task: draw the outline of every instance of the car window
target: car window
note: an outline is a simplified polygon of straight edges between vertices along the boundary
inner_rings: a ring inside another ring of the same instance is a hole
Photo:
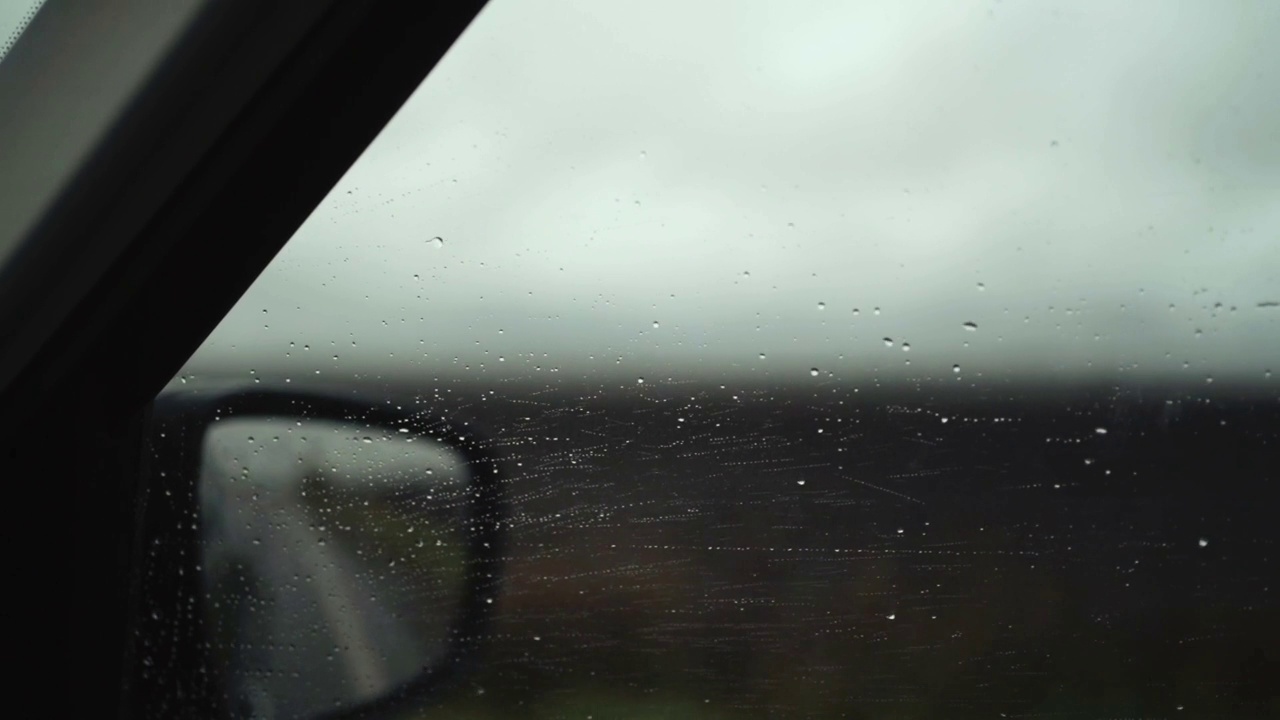
[[[927,717],[1262,716],[1280,709],[1269,680],[1280,668],[1280,611],[1274,588],[1280,298],[1280,135],[1278,6],[1272,3],[524,3],[492,2],[169,386],[185,393],[228,384],[354,389],[482,426],[512,467],[510,537],[497,613],[481,666],[463,689],[422,708],[422,717]]]
[[[19,37],[25,30],[45,0],[21,0],[14,2],[8,2],[0,7],[0,60],[3,60]]]

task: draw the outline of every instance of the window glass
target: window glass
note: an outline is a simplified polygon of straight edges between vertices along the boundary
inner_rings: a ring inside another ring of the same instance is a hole
[[[0,7],[0,61],[5,57],[32,20],[39,9],[43,4],[45,0],[19,0],[3,3]]]
[[[174,390],[231,382],[363,390],[483,427],[512,467],[510,540],[496,620],[480,667],[463,692],[444,695],[422,717],[734,717],[1259,716],[1280,712],[1280,615],[1275,578],[1280,342],[1280,50],[1280,5],[1268,2],[529,3],[493,1],[175,379]]]

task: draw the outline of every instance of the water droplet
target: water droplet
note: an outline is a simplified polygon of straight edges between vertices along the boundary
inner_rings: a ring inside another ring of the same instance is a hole
[[[761,360],[765,360],[766,358],[766,354],[764,353],[760,353],[759,355],[759,359]]]
[[[638,379],[637,377],[637,384],[644,384],[645,381],[643,377],[639,377]]]
[[[660,327],[660,326],[659,322],[655,320],[655,321],[652,322],[652,327],[656,329]]]
[[[911,348],[910,344],[905,342],[902,345],[902,351],[905,352],[909,352]]]
[[[1201,537],[1198,541],[1198,546],[1202,548],[1207,547],[1208,543],[1209,542],[1207,538]]]
[[[810,373],[810,375],[815,377],[819,375],[819,369],[815,367],[816,368],[811,368]]]
[[[750,272],[744,270],[742,273],[742,277],[745,278],[750,278]]]
[[[880,315],[880,311],[881,312],[879,307],[875,307],[872,312],[876,315]]]
[[[647,151],[643,150],[641,150],[639,154],[640,158],[643,159],[647,158]]]
[[[1099,435],[1106,435],[1108,431],[1105,427],[1095,427],[1095,433]]]
[[[978,328],[977,324],[971,321],[963,323],[963,326],[966,331],[975,332]]]
[[[825,303],[821,301],[817,303],[817,309],[820,311],[825,310],[826,306]]]
[[[886,616],[888,620],[895,620],[896,618],[896,613],[891,613]]]
[[[959,365],[957,363],[955,366],[954,364],[952,369],[953,373],[960,373],[961,369]]]
[[[860,310],[857,308],[853,308],[852,312],[854,316],[858,316],[860,314]]]
[[[986,288],[984,283],[979,282],[976,287],[978,291],[985,291]]]
[[[433,246],[438,249],[442,248],[444,244],[443,238],[439,236],[435,236],[430,241]]]
[[[884,337],[883,341],[886,347],[893,347],[894,341],[888,337]]]
[[[807,482],[804,480],[798,480],[797,483],[797,485],[803,486]]]

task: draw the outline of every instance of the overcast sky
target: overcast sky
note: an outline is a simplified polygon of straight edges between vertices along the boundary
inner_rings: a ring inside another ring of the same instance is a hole
[[[1280,3],[1272,2],[740,2],[635,2],[494,0],[188,365],[188,374],[279,372],[337,377],[374,368],[424,376],[601,378],[732,377],[805,382],[811,372],[854,384],[868,378],[1112,377],[1263,380],[1266,370],[1280,369],[1280,194]]]

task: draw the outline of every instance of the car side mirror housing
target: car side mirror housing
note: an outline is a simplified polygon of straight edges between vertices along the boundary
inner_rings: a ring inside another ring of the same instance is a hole
[[[419,410],[356,398],[288,390],[258,388],[225,392],[169,391],[155,400],[149,425],[139,551],[142,569],[134,587],[133,695],[141,699],[147,717],[375,717],[411,708],[448,690],[472,671],[497,600],[506,512],[501,465],[488,441],[469,428]]]

